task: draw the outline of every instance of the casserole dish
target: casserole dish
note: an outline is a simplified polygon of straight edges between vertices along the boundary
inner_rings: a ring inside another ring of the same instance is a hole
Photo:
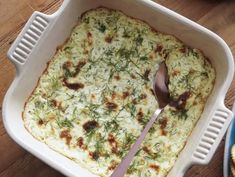
[[[47,15],[37,12],[33,14],[26,25],[13,44],[8,53],[9,59],[15,64],[17,72],[16,76],[4,99],[3,108],[3,118],[6,129],[10,136],[19,144],[27,150],[64,174],[68,176],[95,176],[71,160],[55,152],[42,143],[33,138],[25,129],[21,118],[21,114],[23,110],[24,104],[34,88],[47,63],[55,53],[56,47],[62,44],[68,37],[73,27],[82,13],[90,9],[102,6],[123,11],[127,15],[146,21],[154,28],[162,32],[174,35],[188,45],[202,50],[206,56],[210,58],[212,64],[215,68],[217,72],[216,82],[213,90],[208,100],[203,113],[200,119],[194,129],[178,159],[168,176],[183,176],[188,167],[194,164],[206,164],[210,161],[232,118],[232,113],[225,107],[223,102],[226,93],[232,80],[233,72],[233,58],[230,50],[223,40],[213,33],[193,22],[149,0],[124,0],[118,1],[112,0],[108,1],[102,0],[89,0],[85,1],[79,0],[65,0],[59,10],[55,13],[51,15]]]

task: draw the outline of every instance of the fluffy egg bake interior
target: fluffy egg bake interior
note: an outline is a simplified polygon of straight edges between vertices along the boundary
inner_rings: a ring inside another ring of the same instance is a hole
[[[167,67],[169,79],[168,87],[172,102],[167,105],[154,125],[150,130],[129,168],[126,175],[128,177],[144,176],[148,177],[153,176],[161,177],[166,176],[174,164],[180,152],[183,148],[193,128],[200,117],[207,99],[213,87],[215,78],[215,72],[209,61],[198,49],[190,48],[174,37],[154,30],[144,22],[127,16],[120,11],[98,8],[87,12],[81,17],[81,21],[73,30],[69,39],[57,52],[40,78],[36,87],[26,103],[23,113],[23,119],[26,129],[36,138],[45,143],[51,148],[76,162],[81,166],[100,176],[110,176],[115,168],[119,164],[139,135],[155,110],[158,106],[153,93],[153,79],[160,63],[164,61]]]

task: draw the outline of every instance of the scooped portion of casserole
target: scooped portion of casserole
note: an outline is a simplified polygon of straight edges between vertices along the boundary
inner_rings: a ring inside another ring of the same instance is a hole
[[[128,170],[126,176],[156,176],[161,177],[166,176],[174,164],[178,155],[183,148],[193,128],[200,117],[207,99],[213,87],[215,76],[215,72],[210,63],[199,50],[188,47],[171,35],[163,34],[153,29],[145,23],[139,20],[131,18],[121,12],[104,8],[100,8],[86,12],[78,25],[74,28],[68,41],[58,50],[39,80],[38,84],[26,103],[23,114],[23,119],[26,129],[36,138],[45,143],[51,148],[76,162],[93,173],[102,176],[109,176],[127,153],[158,106],[153,91],[153,79],[160,63],[164,61],[167,66],[169,78],[169,90],[172,101],[164,110],[150,131]],[[179,103],[177,99],[184,97],[184,101]]]

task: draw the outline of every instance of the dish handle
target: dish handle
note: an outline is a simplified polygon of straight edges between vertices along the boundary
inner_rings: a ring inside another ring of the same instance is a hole
[[[33,13],[20,33],[11,46],[7,54],[7,55],[10,60],[15,66],[18,73],[22,71],[23,66],[27,61],[29,57],[32,53],[39,42],[43,37],[48,28],[52,28],[51,27],[55,22],[57,17],[58,18],[62,13],[64,8],[68,5],[70,0],[64,0],[63,4],[62,4],[56,12],[50,15],[49,15],[36,11]]]
[[[201,165],[205,165],[209,163],[213,156],[226,131],[231,122],[233,118],[233,114],[230,110],[225,107],[223,102],[221,101],[219,105],[218,105],[207,123],[207,126],[202,131],[199,136],[201,137],[199,139],[195,146],[193,143],[192,147],[196,147],[197,148],[191,148],[186,154],[182,154],[183,156],[181,160],[181,164],[177,169],[173,169],[168,176],[171,177],[183,177],[186,172],[191,166],[196,164]]]
[[[35,11],[30,18],[10,48],[7,55],[11,62],[15,65],[17,72],[21,72],[23,65],[24,65],[31,54],[35,47],[38,43],[43,35],[45,31],[49,26],[52,20],[51,16],[49,15],[44,14],[40,12]]]
[[[221,102],[221,104],[217,106],[206,127],[193,153],[192,154],[192,159],[191,159],[193,164],[199,164],[204,165],[209,163],[213,156],[222,139],[226,132],[226,131],[230,124],[233,118],[233,112],[226,108],[223,102]]]

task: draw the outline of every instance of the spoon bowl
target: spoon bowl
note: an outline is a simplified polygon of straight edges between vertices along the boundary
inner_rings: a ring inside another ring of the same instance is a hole
[[[164,108],[170,101],[169,95],[168,86],[169,79],[167,70],[166,66],[164,62],[162,62],[159,67],[158,71],[156,73],[153,83],[153,88],[154,94],[158,102],[159,106],[159,108]]]

